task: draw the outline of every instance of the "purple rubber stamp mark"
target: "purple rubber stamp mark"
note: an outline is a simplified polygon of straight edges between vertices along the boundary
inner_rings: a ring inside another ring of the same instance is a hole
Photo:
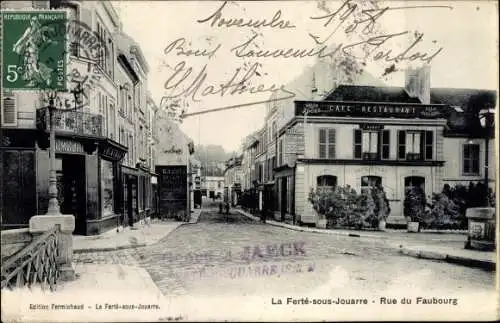
[[[304,248],[306,242],[291,242],[293,243],[270,244],[266,245],[244,246],[242,254],[242,259],[247,261],[251,261],[262,258],[274,258],[278,257],[301,256],[305,256],[306,252]]]

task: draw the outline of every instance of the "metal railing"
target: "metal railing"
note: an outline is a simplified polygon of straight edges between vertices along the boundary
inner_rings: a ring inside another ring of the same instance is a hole
[[[102,115],[78,111],[69,111],[55,110],[54,115],[54,125],[56,132],[65,132],[88,136],[97,137],[103,136],[104,132],[103,119]],[[50,126],[49,114],[47,108],[39,108],[37,111],[37,121],[39,129],[48,130]]]
[[[44,291],[48,285],[51,291],[55,290],[56,285],[59,275],[58,255],[59,231],[59,227],[56,226],[37,237],[20,251],[8,258],[2,263],[1,270],[1,289],[12,289],[26,286],[30,288],[35,285],[40,285]]]

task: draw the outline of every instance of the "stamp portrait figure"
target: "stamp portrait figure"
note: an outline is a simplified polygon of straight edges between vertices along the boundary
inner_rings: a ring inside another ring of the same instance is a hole
[[[26,81],[28,86],[32,87],[41,82],[50,85],[51,81],[50,75],[53,70],[43,63],[39,61],[39,48],[45,44],[53,42],[45,32],[50,28],[41,25],[37,17],[33,16],[30,20],[30,24],[25,30],[23,34],[13,46],[13,51],[22,57],[22,65],[18,68],[22,74],[22,79]]]
[[[66,45],[66,34],[59,32],[67,28],[56,28],[67,25],[67,15],[65,11],[53,11],[29,10],[27,11],[11,11],[2,13],[2,25],[3,31],[2,48],[6,49],[2,52],[3,58],[3,80],[4,88],[15,89],[66,90],[66,56],[67,52]]]

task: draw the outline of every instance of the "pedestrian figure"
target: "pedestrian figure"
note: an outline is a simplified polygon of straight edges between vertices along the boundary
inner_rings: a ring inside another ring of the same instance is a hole
[[[225,210],[226,214],[229,214],[229,203],[226,203],[225,206]]]
[[[223,204],[221,201],[219,204],[219,214],[222,214],[223,212]]]
[[[266,222],[267,213],[266,215],[267,210],[263,208],[261,211],[261,220],[263,223],[267,223]]]

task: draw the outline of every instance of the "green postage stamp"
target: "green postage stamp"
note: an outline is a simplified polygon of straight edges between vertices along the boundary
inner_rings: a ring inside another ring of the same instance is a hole
[[[66,90],[67,63],[66,59],[67,51],[67,39],[66,35],[67,15],[66,11],[58,10],[28,10],[24,11],[2,11],[2,65],[3,89],[30,90],[53,90],[62,91]]]

